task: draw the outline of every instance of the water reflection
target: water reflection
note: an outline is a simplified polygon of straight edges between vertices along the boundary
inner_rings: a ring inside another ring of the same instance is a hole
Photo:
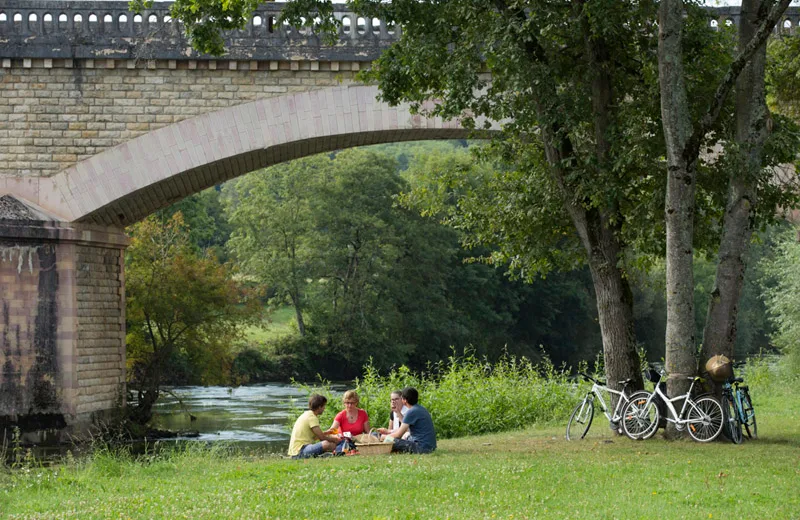
[[[233,388],[223,387],[175,387],[167,389],[181,399],[163,392],[154,409],[153,427],[175,431],[197,431],[201,435],[190,439],[200,441],[230,441],[244,448],[256,448],[274,452],[282,452],[287,449],[290,433],[287,423],[292,399],[296,400],[298,407],[304,408],[307,395],[296,388],[283,384],[266,384],[262,385]],[[191,438],[184,436],[176,440],[186,440]],[[191,421],[190,414],[197,419]]]

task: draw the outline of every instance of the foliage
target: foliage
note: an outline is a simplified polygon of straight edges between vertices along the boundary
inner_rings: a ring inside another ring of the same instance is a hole
[[[234,358],[231,374],[231,383],[235,385],[282,381],[288,382],[293,379],[307,381],[314,379],[315,375],[321,372],[320,367],[315,364],[315,359],[307,354],[313,347],[313,337],[284,336],[272,340],[262,346],[246,345],[237,352]]]
[[[386,156],[367,151],[347,151],[333,157],[319,156],[273,167],[260,174],[248,176],[225,190],[234,231],[229,245],[247,275],[270,288],[275,305],[289,301],[295,308],[299,332],[304,335],[306,318],[312,323],[310,340],[294,342],[299,356],[312,359],[318,369],[336,377],[352,376],[371,353],[381,366],[407,361],[423,338],[438,338],[442,350],[454,338],[451,305],[443,294],[457,245],[448,231],[393,205],[393,199],[406,185],[397,172],[396,163]],[[432,333],[438,327],[442,334]]]
[[[185,358],[200,376],[200,382],[217,383],[225,381],[230,355],[230,345],[239,333],[241,323],[252,314],[252,307],[242,304],[245,295],[231,279],[229,271],[212,256],[199,257],[189,243],[187,229],[179,212],[164,225],[153,215],[130,229],[132,239],[126,255],[127,341],[128,385],[137,392],[137,407],[131,412],[135,422],[145,423],[149,418],[170,361],[179,356]]]
[[[796,36],[783,35],[770,40],[768,46],[768,56],[766,74],[769,106],[772,111],[783,114],[792,118],[796,121],[800,119],[800,61],[800,39]]]
[[[212,249],[222,263],[226,258],[225,246],[231,234],[231,227],[227,220],[221,201],[219,188],[214,187],[192,195],[156,213],[158,218],[165,226],[175,213],[181,213],[188,230],[190,242],[196,251],[201,255]]]
[[[372,145],[366,149],[382,155],[387,155],[394,158],[398,165],[400,171],[405,172],[418,158],[427,156],[446,155],[458,151],[462,151],[476,143],[464,140],[450,140],[446,141],[418,141],[394,143],[389,143],[377,145]],[[408,176],[404,173],[402,176],[408,180]]]
[[[596,314],[588,271],[554,273],[530,286],[507,278],[491,263],[471,261],[470,255],[481,256],[489,250],[475,244],[469,254],[459,247],[460,232],[395,204],[403,191],[426,182],[427,172],[441,163],[471,164],[469,152],[447,144],[446,150],[460,150],[432,157],[427,146],[396,147],[395,153],[376,147],[305,159],[254,173],[222,188],[235,230],[229,245],[248,279],[265,284],[273,307],[292,300],[284,295],[295,272],[301,298],[301,318],[309,323],[307,340],[279,339],[273,334],[250,332],[250,345],[260,344],[267,357],[277,356],[272,344],[279,346],[289,365],[281,380],[291,377],[306,379],[318,372],[335,379],[353,377],[370,356],[381,370],[404,363],[417,369],[448,357],[451,347],[472,346],[477,354],[495,360],[503,350],[537,360],[542,344],[556,362],[576,363],[581,359],[594,357],[600,342],[596,327]],[[401,175],[392,155],[411,157],[409,168]],[[290,266],[284,245],[294,243],[295,267]],[[240,367],[252,366],[255,371],[247,380],[260,377],[250,354]],[[282,330],[297,326],[284,319],[277,326]]]
[[[577,398],[574,385],[567,380],[567,374],[553,366],[546,357],[538,365],[525,358],[506,356],[494,363],[469,355],[458,357],[453,355],[447,360],[430,365],[428,372],[414,372],[403,366],[392,370],[385,376],[381,376],[377,368],[370,363],[365,366],[363,377],[355,380],[355,388],[360,398],[360,407],[367,411],[371,424],[382,427],[388,423],[389,399],[391,392],[409,386],[415,386],[420,393],[420,403],[428,409],[434,419],[437,437],[443,439],[516,429],[560,419],[567,414]],[[329,398],[328,408],[320,421],[331,418],[342,409],[341,400],[324,381],[321,386],[298,385],[308,393],[322,393]],[[302,410],[296,409],[290,418],[292,423]]]
[[[250,15],[262,1],[259,0],[176,0],[170,7],[170,14],[173,19],[180,20],[185,34],[195,47],[202,53],[221,55],[224,51],[224,43],[220,32],[236,29],[243,29]],[[154,0],[129,0],[129,10],[137,13],[152,7]]]
[[[800,372],[800,313],[800,271],[798,267],[800,263],[800,243],[797,242],[797,231],[793,229],[786,232],[778,243],[773,258],[764,258],[761,263],[765,276],[764,282],[766,286],[764,298],[770,317],[775,327],[775,331],[772,337],[773,341],[788,357],[795,372]]]

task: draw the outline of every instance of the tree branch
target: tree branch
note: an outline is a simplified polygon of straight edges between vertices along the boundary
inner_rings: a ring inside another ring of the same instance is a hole
[[[771,10],[751,39],[731,64],[725,76],[716,91],[713,99],[707,111],[695,128],[684,152],[684,157],[693,157],[697,154],[703,138],[718,119],[719,114],[727,96],[735,84],[737,79],[758,48],[764,44],[780,18],[787,8],[791,0],[780,0]]]

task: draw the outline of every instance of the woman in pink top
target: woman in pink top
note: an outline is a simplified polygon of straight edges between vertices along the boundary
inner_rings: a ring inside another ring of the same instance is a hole
[[[343,401],[345,409],[335,416],[331,430],[339,430],[340,434],[346,437],[345,433],[349,432],[352,437],[369,432],[370,428],[368,414],[362,409],[358,408],[359,398],[357,393],[353,390],[349,390],[343,394]]]

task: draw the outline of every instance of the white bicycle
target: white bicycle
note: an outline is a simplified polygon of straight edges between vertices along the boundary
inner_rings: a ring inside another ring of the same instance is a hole
[[[678,431],[686,429],[694,441],[707,442],[714,440],[722,431],[724,423],[724,414],[722,406],[715,397],[706,394],[693,399],[692,394],[695,384],[703,379],[699,377],[688,377],[693,380],[687,393],[673,398],[667,396],[659,383],[665,374],[663,369],[660,373],[651,368],[644,375],[656,385],[653,393],[646,392],[644,396],[638,394],[627,403],[622,413],[622,424],[625,434],[633,440],[649,439],[658,429],[662,413],[659,409],[659,404],[663,404],[667,421],[673,423]],[[675,407],[675,403],[683,399],[683,404],[679,413]]]
[[[612,430],[622,433],[619,422],[622,416],[622,411],[631,398],[642,394],[645,398],[650,394],[644,391],[635,392],[632,396],[628,394],[627,387],[634,380],[630,379],[618,382],[622,387],[621,392],[610,388],[605,383],[581,372],[582,379],[592,383],[592,387],[583,399],[574,409],[569,419],[566,430],[566,440],[579,440],[585,437],[591,426],[594,413],[595,399],[601,410],[608,420]],[[606,392],[612,403],[616,398],[616,405],[611,415],[603,396]]]

